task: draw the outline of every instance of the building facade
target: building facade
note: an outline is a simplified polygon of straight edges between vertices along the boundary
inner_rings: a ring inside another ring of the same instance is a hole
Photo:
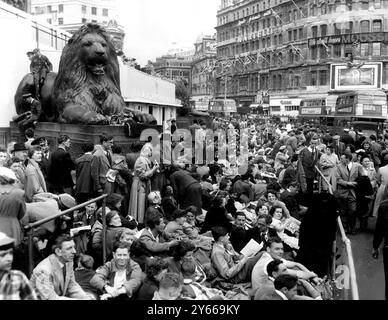
[[[303,101],[307,100],[309,105],[322,107],[333,112],[338,94],[351,90],[357,90],[359,83],[347,86],[332,86],[336,75],[334,65],[345,66],[349,63],[350,55],[361,65],[380,66],[377,70],[380,80],[376,78],[375,86],[384,89],[388,88],[388,41],[388,0],[330,0],[326,1],[312,0],[222,0],[220,9],[217,14],[217,65],[216,96],[221,97],[225,95],[236,100],[240,106],[246,106],[263,103],[263,95],[269,96],[269,101],[264,101],[264,105],[274,115],[283,115],[296,116]]]
[[[28,13],[30,13],[31,7],[31,0],[1,0],[4,2],[20,10],[24,11]]]
[[[117,22],[117,11],[115,1],[107,0],[31,0],[31,13],[46,22],[72,33],[76,31],[84,24],[90,22],[98,23],[104,26],[112,37],[113,42],[117,50],[122,50],[125,34],[123,29]]]
[[[154,63],[154,69],[156,74],[171,80],[175,80],[180,79],[187,83],[187,87],[190,88],[191,86],[191,68],[192,56],[167,55],[163,55],[165,56],[158,57]]]
[[[193,57],[191,73],[191,93],[192,99],[195,103],[195,109],[199,111],[208,111],[208,101],[213,98],[215,80],[214,75],[214,67],[216,60],[216,40],[214,36],[205,35],[201,35],[197,40],[195,44],[195,53]]]

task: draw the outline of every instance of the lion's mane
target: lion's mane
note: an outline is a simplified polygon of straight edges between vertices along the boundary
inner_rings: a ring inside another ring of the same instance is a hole
[[[54,99],[54,105],[57,110],[57,115],[60,122],[77,123],[92,123],[93,114],[100,114],[107,116],[119,113],[124,109],[125,105],[124,101],[121,95],[120,86],[119,66],[116,51],[110,38],[105,29],[97,24],[90,23],[81,27],[71,38],[63,50],[59,66],[58,74],[55,81],[53,93]],[[101,76],[97,76],[90,71],[81,57],[82,39],[89,34],[96,34],[103,38],[106,42],[107,63],[104,69],[105,73]],[[72,113],[78,113],[83,115],[77,116],[73,117]]]

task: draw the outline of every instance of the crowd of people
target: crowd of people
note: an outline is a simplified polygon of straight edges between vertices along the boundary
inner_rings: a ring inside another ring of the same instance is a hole
[[[0,299],[164,300],[314,300],[327,299],[322,290],[330,270],[333,243],[337,230],[336,217],[341,216],[347,233],[354,234],[367,228],[369,218],[379,216],[373,245],[375,258],[385,234],[386,206],[388,194],[388,134],[366,136],[347,127],[342,134],[308,125],[278,123],[268,117],[250,119],[214,119],[212,128],[207,128],[204,122],[194,122],[189,129],[194,139],[191,147],[202,152],[203,162],[195,161],[194,152],[185,153],[183,140],[172,143],[171,150],[159,144],[134,142],[126,155],[112,137],[102,133],[98,145],[86,141],[82,146],[83,155],[74,158],[70,137],[62,134],[58,139],[58,148],[52,151],[46,137],[36,137],[28,130],[25,143],[10,143],[8,150],[0,149]],[[28,244],[25,226],[105,194],[106,200],[93,202],[81,209],[59,217],[36,228],[33,234],[33,271],[28,280]],[[217,138],[207,142],[207,129],[236,130],[236,140]],[[182,145],[178,156],[168,161],[162,156]],[[167,135],[179,129],[175,122],[162,135]],[[214,159],[207,158],[209,147],[214,149]],[[239,147],[246,141],[246,153]]]

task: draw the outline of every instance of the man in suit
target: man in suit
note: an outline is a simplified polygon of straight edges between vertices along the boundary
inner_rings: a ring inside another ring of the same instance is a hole
[[[100,144],[95,147],[96,151],[94,152],[93,157],[91,161],[91,171],[94,188],[94,190],[98,195],[102,195],[104,193],[111,193],[111,183],[108,181],[106,176],[108,172],[112,167],[113,159],[112,151],[111,151],[114,141],[112,136],[108,136],[104,134],[100,136]]]
[[[313,189],[316,172],[315,166],[317,165],[320,155],[320,153],[317,148],[318,144],[319,144],[319,140],[317,136],[313,136],[310,142],[309,147],[304,148],[299,155],[298,163],[302,166],[304,173],[307,189],[307,195],[310,196],[313,194]]]
[[[93,157],[92,153],[94,149],[94,145],[90,142],[86,142],[81,147],[84,153],[84,155],[75,160],[76,174],[76,185],[75,192],[77,203],[80,204],[85,202],[93,197],[93,181],[91,171],[91,164]]]
[[[340,141],[340,137],[339,135],[335,135],[334,137],[333,135],[333,141],[332,146],[334,149],[336,155],[340,157],[345,151],[346,147],[345,143],[344,143]]]
[[[74,184],[71,172],[75,169],[75,165],[68,150],[70,149],[71,143],[70,138],[66,135],[61,135],[58,140],[59,145],[57,150],[51,154],[51,168],[49,174],[49,180],[51,187],[51,193],[58,194],[67,193],[71,195],[73,194],[73,188]]]
[[[381,145],[377,142],[377,139],[375,135],[371,135],[370,137],[371,143],[371,154],[373,163],[376,170],[380,167],[381,163],[381,157],[382,149]]]
[[[39,165],[43,174],[48,190],[49,188],[50,191],[51,187],[49,183],[49,175],[51,167],[51,154],[49,149],[49,145],[47,139],[44,137],[39,137],[32,141],[31,146],[40,146],[40,147],[42,151],[42,159]]]
[[[75,253],[76,253],[74,241],[69,235],[64,234],[57,237],[53,248],[55,252],[39,263],[33,271],[30,282],[41,300],[89,300],[91,299],[82,289],[75,279],[73,267],[73,261]]]
[[[231,228],[230,237],[230,241],[233,247],[236,252],[240,252],[244,247],[247,243],[247,231],[245,226],[246,220],[246,215],[242,212],[237,212],[236,215],[236,219],[234,223]]]
[[[275,279],[280,275],[285,274],[287,274],[287,267],[285,263],[283,263],[283,261],[279,259],[276,259],[268,263],[267,268],[267,273],[268,277],[265,280],[260,288],[253,292],[254,300],[265,300],[266,297],[273,294],[275,290],[274,283]]]
[[[344,218],[344,223],[346,221],[347,233],[355,234],[356,216],[357,206],[355,189],[357,185],[356,179],[361,176],[362,170],[362,166],[358,163],[352,161],[352,153],[343,153],[340,159],[341,163],[337,167],[336,173],[337,189],[337,194],[341,210],[341,214]]]
[[[252,239],[256,241],[256,242],[260,244],[263,243],[263,251],[265,248],[268,240],[273,237],[277,235],[275,229],[271,228],[269,228],[272,223],[272,218],[270,215],[266,214],[262,214],[258,216],[256,224],[254,227],[248,230],[246,236],[247,236],[246,241],[248,242]]]

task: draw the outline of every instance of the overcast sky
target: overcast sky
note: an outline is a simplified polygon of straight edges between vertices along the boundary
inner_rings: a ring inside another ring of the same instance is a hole
[[[124,51],[126,56],[136,58],[138,62],[142,65],[146,64],[148,60],[152,60],[161,55],[174,48],[189,47],[193,47],[197,38],[201,33],[213,35],[215,32],[217,10],[222,0],[117,0],[117,7],[119,14],[118,20],[120,24],[124,26],[126,32]]]

